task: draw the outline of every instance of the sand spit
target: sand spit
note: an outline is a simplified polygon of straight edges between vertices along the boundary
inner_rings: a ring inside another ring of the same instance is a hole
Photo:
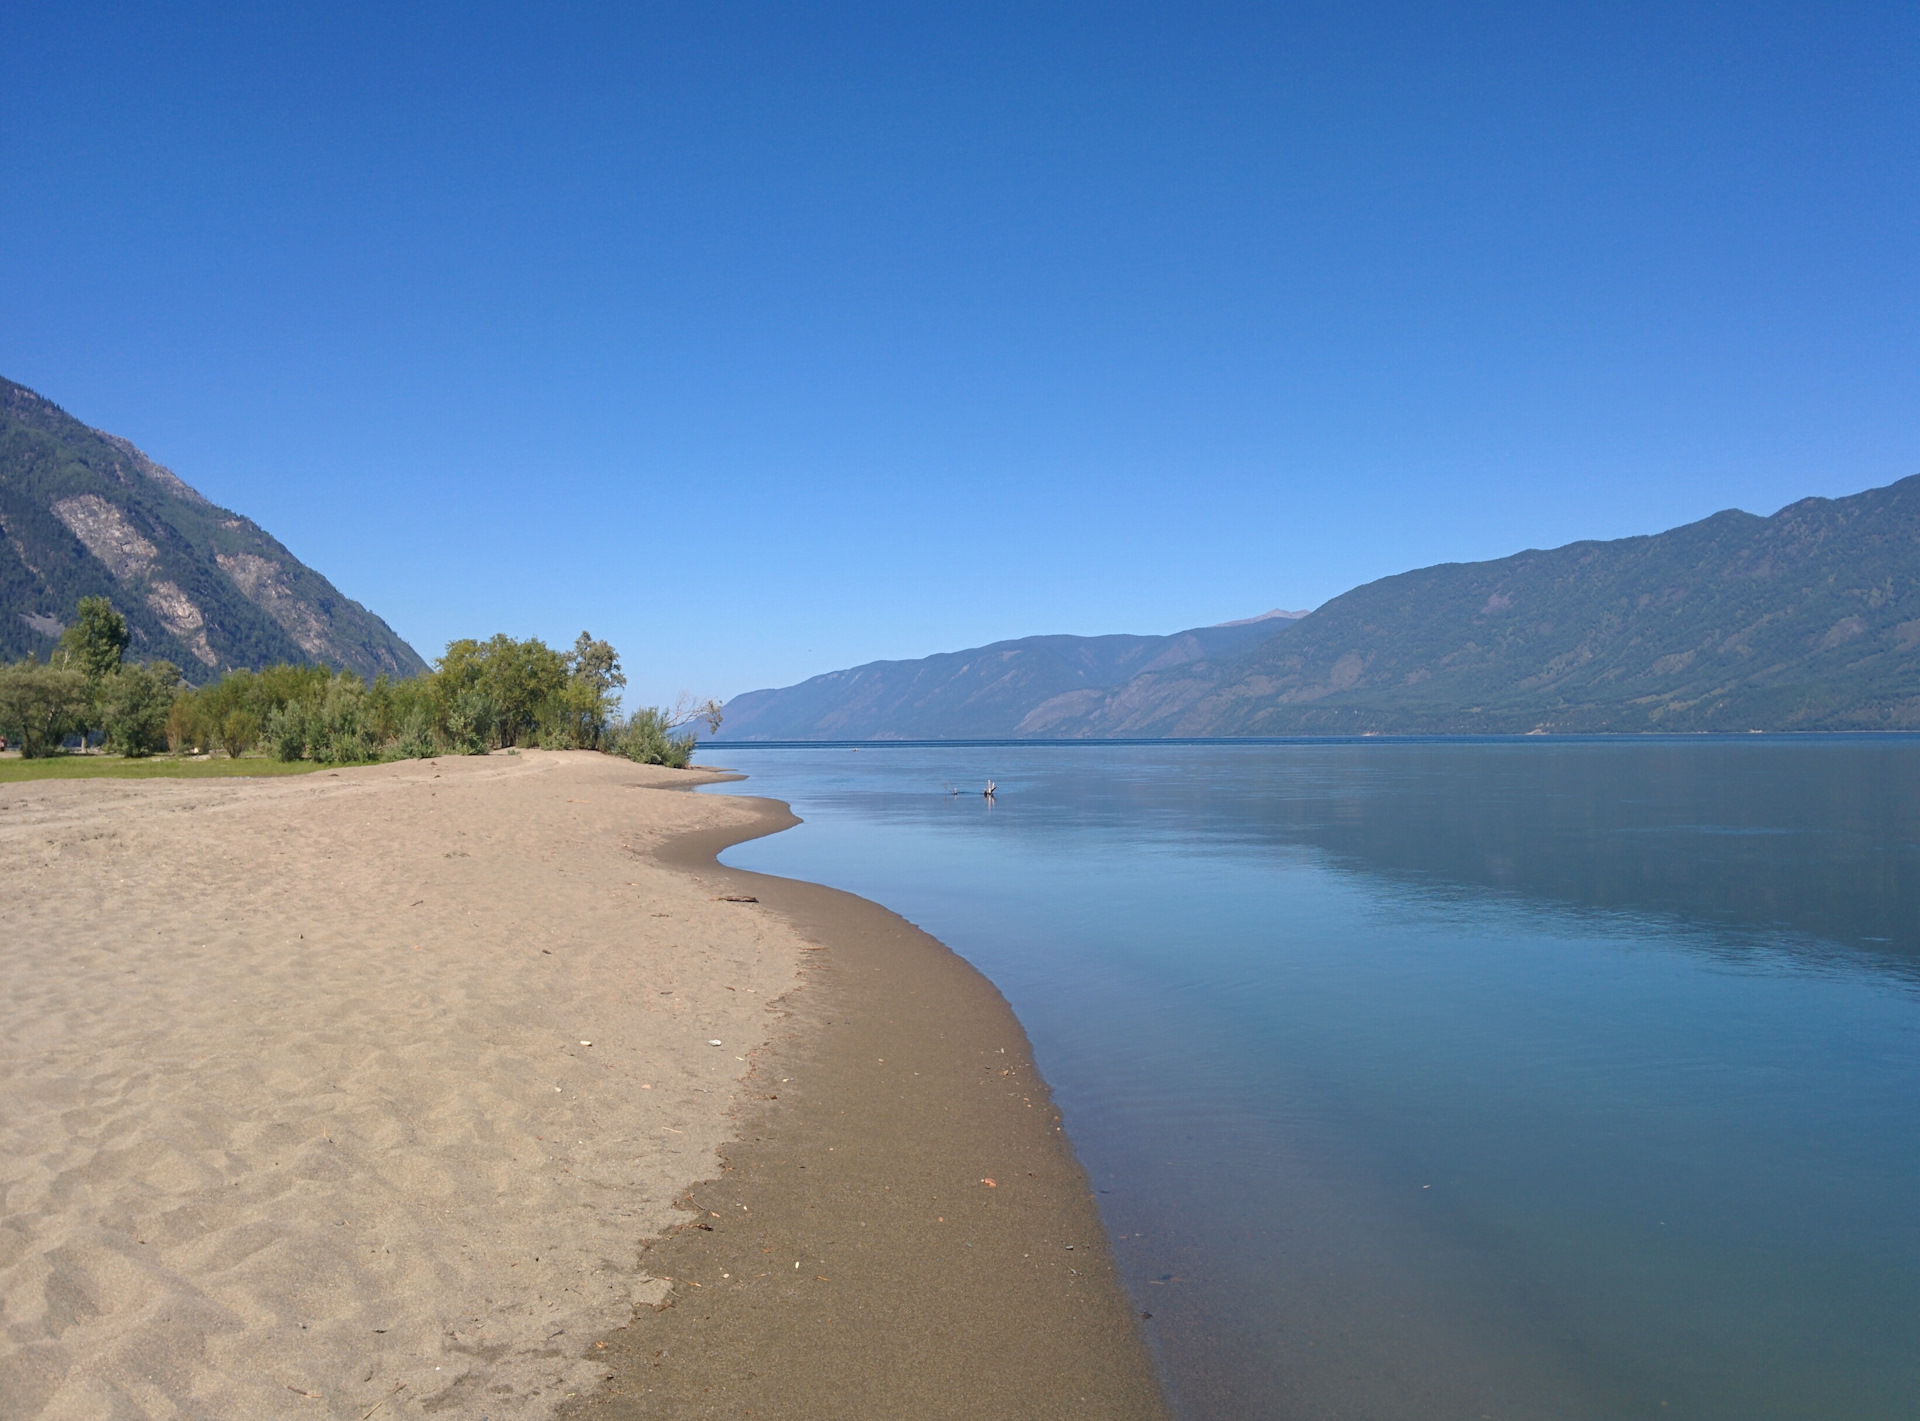
[[[534,1418],[605,1381],[598,1341],[668,1289],[641,1272],[640,1245],[688,1218],[673,1202],[715,1169],[752,1051],[774,1034],[808,951],[797,929],[654,859],[672,837],[750,819],[751,804],[661,791],[700,777],[580,754],[527,753],[248,781],[58,781],[0,786],[0,1407],[6,1418],[361,1418],[437,1411],[457,1417]]]
[[[819,945],[784,1027],[757,1058],[719,1174],[694,1188],[692,1223],[648,1246],[641,1263],[672,1284],[666,1309],[645,1309],[605,1339],[606,1379],[597,1390],[562,1405],[561,1421],[629,1421],[639,1417],[910,1418],[914,1421],[1040,1421],[1044,1418],[1162,1421],[1168,1414],[1090,1189],[1018,1022],[1002,995],[961,957],[882,906],[830,888],[715,866],[712,852],[746,835],[735,824],[671,840],[662,857],[702,876],[715,893],[748,897]],[[782,804],[761,800],[763,834],[795,822]]]

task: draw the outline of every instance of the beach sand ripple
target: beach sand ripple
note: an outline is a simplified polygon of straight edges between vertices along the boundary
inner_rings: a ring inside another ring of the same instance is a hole
[[[251,781],[48,781],[0,787],[0,1389],[8,1418],[360,1417],[434,1410],[450,1416],[537,1417],[600,1378],[592,1344],[666,1289],[638,1270],[639,1245],[679,1221],[673,1200],[713,1171],[736,1090],[799,974],[804,944],[781,922],[726,902],[650,857],[665,838],[751,812],[727,799],[666,792],[690,777],[592,755],[527,753]]]

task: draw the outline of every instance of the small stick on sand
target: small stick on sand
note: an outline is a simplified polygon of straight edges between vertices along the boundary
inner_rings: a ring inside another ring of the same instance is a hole
[[[361,1421],[367,1421],[377,1411],[407,1386],[405,1382],[400,1382],[390,1393],[376,1401],[372,1407],[362,1415]]]

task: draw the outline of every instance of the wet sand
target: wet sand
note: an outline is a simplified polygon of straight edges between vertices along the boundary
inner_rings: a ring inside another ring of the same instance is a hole
[[[577,753],[409,763],[278,781],[57,781],[0,786],[0,1392],[6,1417],[367,1416],[545,1417],[564,1407],[614,1415],[1159,1415],[1158,1397],[1085,1188],[1004,1002],[972,970],[871,903],[716,869],[713,849],[783,823],[777,806],[666,791],[709,779]]]
[[[881,906],[835,889],[718,867],[714,853],[753,835],[728,826],[677,838],[662,854],[726,895],[751,895],[819,947],[779,1037],[757,1056],[737,1139],[724,1149],[724,1172],[690,1192],[683,1226],[642,1255],[648,1272],[673,1280],[668,1307],[645,1309],[606,1341],[607,1376],[600,1391],[562,1408],[567,1421],[640,1417],[1160,1418],[1167,1414],[1088,1185],[1011,1009],[991,983],[946,947]],[[761,814],[760,834],[795,823],[783,804],[745,799]]]

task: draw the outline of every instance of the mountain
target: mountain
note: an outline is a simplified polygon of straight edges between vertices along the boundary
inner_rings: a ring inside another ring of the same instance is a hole
[[[90,428],[31,390],[0,378],[0,660],[50,653],[81,596],[105,595],[128,620],[136,659],[165,657],[198,681],[228,668],[280,662],[322,662],[363,675],[410,675],[426,669],[421,657],[372,612],[344,596],[252,521],[216,506],[125,439]]]
[[[1886,487],[1839,499],[1806,498],[1764,518],[1733,509],[1658,535],[1570,545],[1487,562],[1441,565],[1389,577],[1349,591],[1230,663],[1150,670],[1110,689],[1058,695],[1023,717],[1021,734],[1058,736],[1241,736],[1245,735],[1920,729],[1920,475]]]
[[[1299,614],[1276,611],[1244,622],[1195,629],[1166,636],[1037,636],[909,661],[882,661],[819,676],[786,689],[753,691],[736,696],[725,704],[724,735],[729,740],[895,739],[1003,738],[1032,733],[1023,723],[1033,708],[1063,695],[1115,686],[1138,674],[1236,655],[1264,640]]]
[[[1170,638],[1036,637],[913,662],[883,662],[737,698],[727,706],[727,738],[1229,737],[1352,734],[1473,734],[1920,729],[1920,476],[1842,499],[1807,498],[1764,518],[1733,509],[1658,535],[1572,544],[1486,562],[1432,566],[1359,586],[1306,615],[1202,629]]]

